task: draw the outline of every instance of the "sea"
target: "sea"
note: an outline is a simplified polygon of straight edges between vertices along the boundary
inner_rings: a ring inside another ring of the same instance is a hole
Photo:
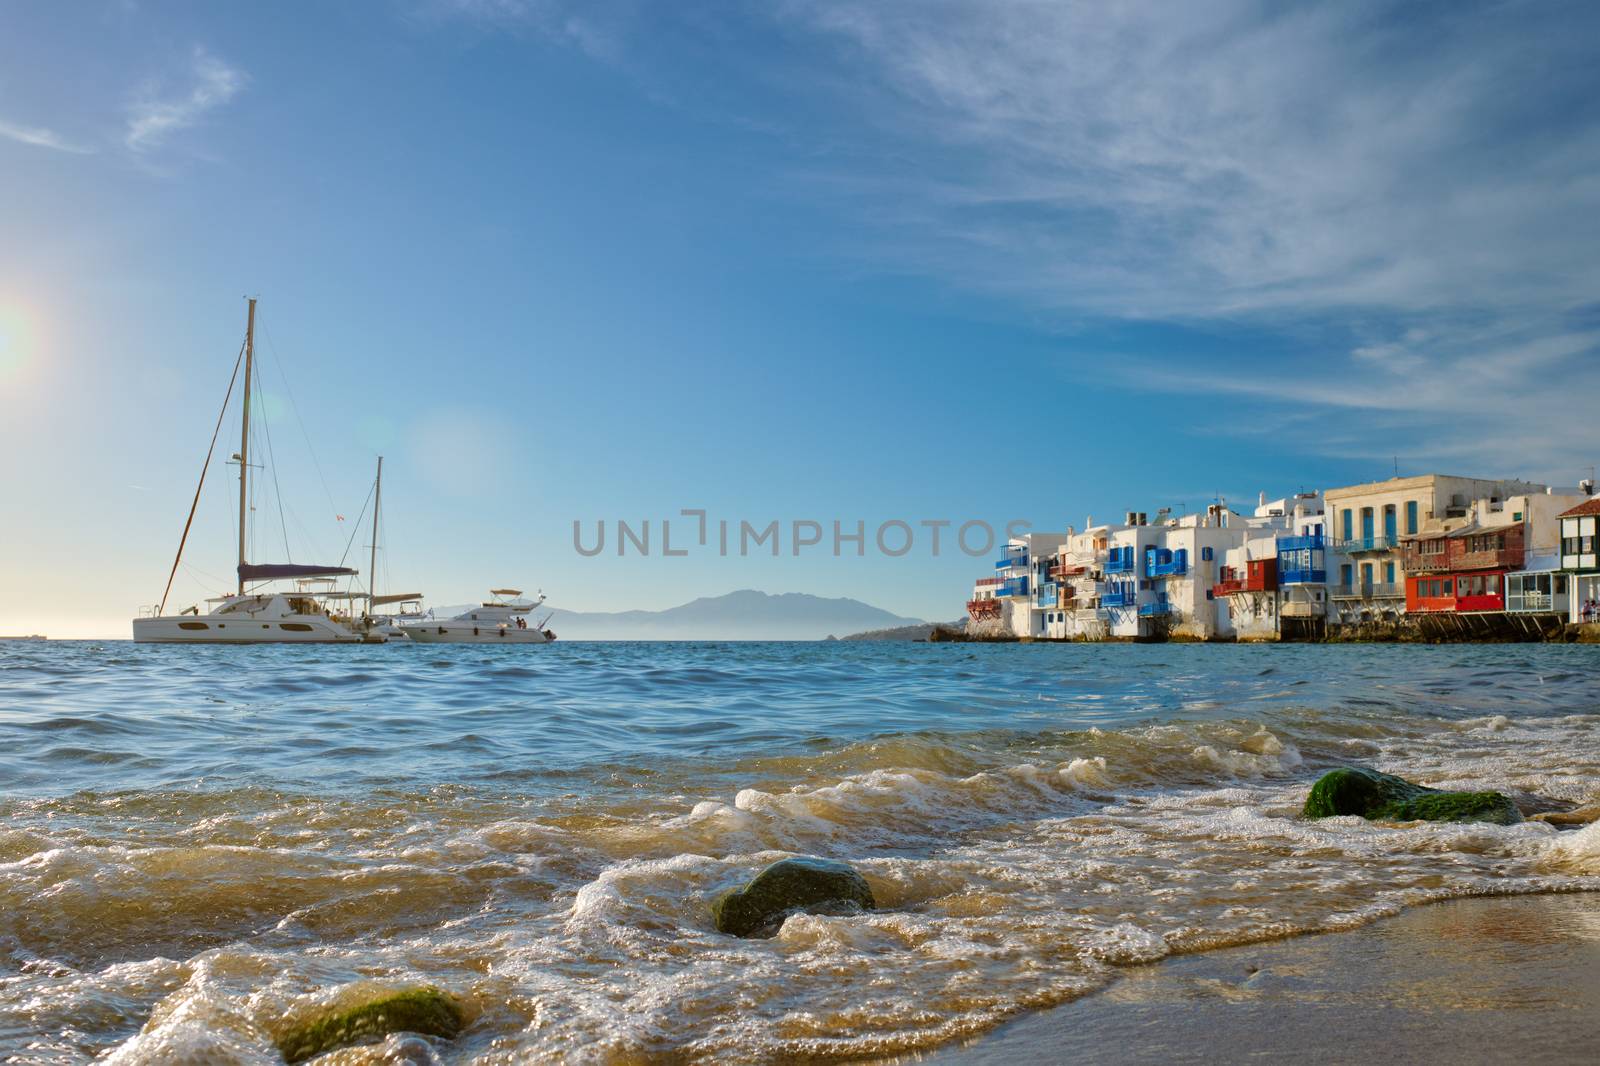
[[[57,641],[0,643],[0,1062],[280,1063],[273,1041],[289,1024],[390,988],[436,985],[464,1003],[469,1024],[454,1041],[389,1040],[329,1061],[687,1063],[896,1057],[975,1037],[1010,1019],[1103,990],[1131,965],[1293,935],[1350,929],[1428,902],[1459,897],[1600,890],[1600,826],[1373,823],[1299,818],[1309,784],[1331,766],[1367,765],[1440,787],[1504,790],[1533,810],[1600,802],[1600,648],[1562,645],[1013,645],[886,643],[567,643],[516,646],[191,647]],[[870,913],[792,916],[770,939],[737,939],[714,930],[709,901],[791,854],[842,859],[866,875],[879,907]]]

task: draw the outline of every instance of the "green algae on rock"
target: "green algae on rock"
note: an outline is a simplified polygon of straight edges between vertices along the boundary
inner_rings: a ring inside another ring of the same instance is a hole
[[[1313,786],[1304,805],[1303,816],[1312,819],[1343,815],[1358,815],[1370,820],[1403,821],[1419,820],[1459,822],[1480,821],[1506,825],[1522,822],[1522,815],[1511,799],[1499,792],[1450,792],[1418,785],[1395,776],[1364,768],[1346,767],[1325,773]]]
[[[343,1045],[396,1032],[410,1032],[450,1039],[458,1035],[463,1026],[462,1009],[450,996],[436,988],[420,987],[383,994],[355,1007],[339,1008],[292,1028],[277,1040],[278,1049],[288,1063],[296,1063]]]
[[[801,857],[781,860],[767,867],[742,888],[730,890],[712,903],[712,918],[719,931],[737,936],[770,935],[788,914],[839,908],[875,909],[875,901],[869,885],[859,873],[847,864],[819,858]]]

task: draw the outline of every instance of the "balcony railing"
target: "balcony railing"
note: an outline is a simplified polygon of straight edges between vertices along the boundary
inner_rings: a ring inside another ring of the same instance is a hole
[[[1137,558],[1119,557],[1109,557],[1103,566],[1103,572],[1108,574],[1129,573],[1135,573],[1137,569]]]
[[[1231,578],[1213,585],[1213,596],[1223,596],[1236,593],[1274,591],[1274,588],[1264,575]]]
[[[1404,598],[1404,587],[1397,583],[1383,582],[1348,585],[1342,584],[1332,586],[1329,591],[1330,597],[1338,599],[1360,599],[1365,600],[1389,598]]]
[[[1152,577],[1177,576],[1184,576],[1187,572],[1187,559],[1175,559],[1169,562],[1152,564],[1147,567],[1148,575]]]
[[[1027,576],[1005,580],[997,589],[995,595],[999,597],[1028,596],[1029,583]]]
[[[1057,592],[1058,586],[1053,583],[1046,583],[1039,586],[1037,590],[1037,606],[1044,608],[1052,608],[1057,606],[1058,599]]]
[[[1019,567],[1027,567],[1030,559],[1025,551],[1017,554],[1008,554],[995,561],[995,569],[1001,570]]]
[[[1371,535],[1334,542],[1332,546],[1346,554],[1387,551],[1399,548],[1400,543],[1397,538],[1384,535]]]
[[[1326,538],[1322,533],[1287,537],[1279,537],[1276,542],[1277,550],[1280,554],[1293,551],[1324,550],[1326,546]]]
[[[1132,606],[1136,603],[1138,595],[1137,589],[1115,589],[1101,593],[1100,606],[1111,608],[1122,608]]]
[[[1141,605],[1138,610],[1138,616],[1143,617],[1159,617],[1171,615],[1172,611],[1170,604],[1166,602],[1156,602]]]
[[[1326,569],[1288,569],[1280,572],[1280,585],[1301,584],[1325,584],[1327,579]]]

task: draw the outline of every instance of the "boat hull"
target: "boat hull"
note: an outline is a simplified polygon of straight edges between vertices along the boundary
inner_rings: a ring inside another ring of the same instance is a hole
[[[511,626],[446,621],[433,623],[401,626],[414,642],[422,643],[543,644],[549,640],[542,631],[534,628],[521,629]]]
[[[138,643],[226,644],[301,643],[353,643],[374,642],[372,638],[350,629],[324,616],[295,615],[266,619],[252,619],[247,616],[224,618],[189,615],[133,619],[133,640]]]

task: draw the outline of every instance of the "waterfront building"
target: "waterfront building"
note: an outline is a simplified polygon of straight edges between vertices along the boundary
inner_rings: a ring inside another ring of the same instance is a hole
[[[1557,546],[1561,514],[1584,496],[1546,488],[1543,492],[1473,499],[1465,508],[1451,508],[1452,514],[1427,520],[1416,536],[1403,538],[1407,614],[1419,617],[1446,614],[1554,614],[1569,599],[1566,575],[1559,573]]]
[[[1212,598],[1217,606],[1217,627],[1219,635],[1230,636],[1242,641],[1278,640],[1279,621],[1278,535],[1272,531],[1260,531],[1246,537],[1242,543],[1228,550],[1212,590]]]
[[[1105,586],[1105,565],[1108,559],[1111,535],[1121,527],[1094,524],[1091,517],[1082,533],[1069,526],[1066,539],[1058,548],[1047,575],[1056,588],[1054,606],[1043,611],[1044,636],[1054,639],[1102,640],[1110,636],[1109,628],[1100,610],[1099,601]]]
[[[1503,501],[1513,496],[1542,493],[1547,486],[1515,480],[1490,480],[1430,474],[1328,489],[1324,494],[1328,530],[1325,545],[1329,570],[1328,623],[1339,625],[1402,625],[1406,614],[1405,556],[1401,540],[1418,536],[1427,523],[1466,517],[1472,500]]]
[[[1560,528],[1559,565],[1569,584],[1569,619],[1574,622],[1600,622],[1600,528],[1600,497],[1591,497],[1573,506],[1559,515]],[[1594,487],[1592,482],[1584,482],[1586,492],[1592,492]]]
[[[1308,493],[1296,497],[1287,532],[1277,538],[1277,575],[1279,587],[1279,633],[1282,640],[1319,639],[1325,634],[1328,600],[1327,544],[1324,502],[1318,494]]]

